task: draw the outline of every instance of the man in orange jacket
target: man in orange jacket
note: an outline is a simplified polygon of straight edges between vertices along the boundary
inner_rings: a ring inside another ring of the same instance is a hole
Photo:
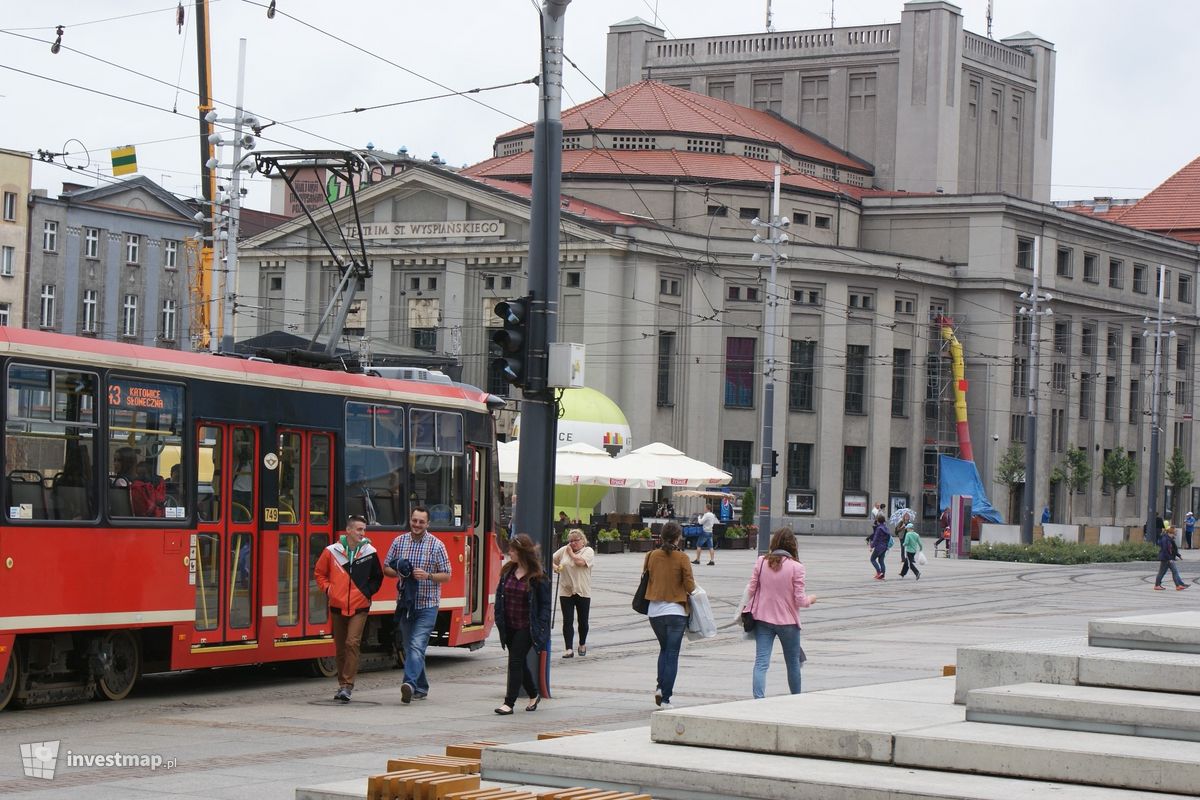
[[[348,519],[345,534],[323,551],[314,569],[315,580],[328,597],[335,647],[339,687],[334,699],[344,703],[349,702],[358,670],[361,641],[367,619],[372,597],[382,585],[383,573],[377,552],[365,535],[367,520],[361,515],[351,515]]]

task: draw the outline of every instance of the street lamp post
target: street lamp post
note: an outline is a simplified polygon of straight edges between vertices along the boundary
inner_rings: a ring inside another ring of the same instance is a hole
[[[1030,292],[1022,292],[1020,298],[1029,303],[1029,307],[1018,307],[1018,314],[1030,318],[1029,359],[1026,390],[1027,394],[1027,411],[1025,429],[1026,447],[1024,497],[1021,525],[1021,541],[1025,544],[1032,544],[1036,494],[1037,436],[1037,391],[1039,371],[1040,316],[1051,316],[1053,312],[1049,307],[1039,309],[1040,304],[1047,303],[1053,299],[1049,293],[1041,294],[1038,289],[1040,262],[1041,236],[1035,236],[1033,241],[1032,264],[1032,286]]]

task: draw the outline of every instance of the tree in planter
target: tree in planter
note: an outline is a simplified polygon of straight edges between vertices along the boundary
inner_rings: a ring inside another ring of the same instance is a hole
[[[1179,520],[1181,515],[1178,510],[1182,505],[1182,493],[1186,487],[1190,486],[1194,477],[1193,473],[1188,469],[1187,463],[1181,450],[1177,447],[1165,467],[1165,480],[1173,489],[1173,508],[1169,510],[1173,520]]]
[[[1073,516],[1073,497],[1075,493],[1084,489],[1092,479],[1093,471],[1088,461],[1086,450],[1068,445],[1064,461],[1054,467],[1050,477],[1051,484],[1064,483],[1067,491],[1067,524],[1071,523]]]
[[[1009,520],[1015,520],[1019,517],[1015,505],[1016,497],[1016,487],[1025,483],[1025,455],[1024,448],[1019,444],[1013,441],[1000,458],[996,468],[995,480],[1006,487],[1008,491]]]
[[[743,525],[748,526],[754,523],[757,511],[756,494],[754,488],[747,488],[742,496],[741,521]]]
[[[1115,449],[1109,453],[1102,466],[1102,474],[1104,483],[1111,493],[1112,524],[1116,525],[1116,512],[1118,493],[1121,489],[1133,485],[1137,479],[1137,468],[1136,461],[1128,456],[1123,450]]]

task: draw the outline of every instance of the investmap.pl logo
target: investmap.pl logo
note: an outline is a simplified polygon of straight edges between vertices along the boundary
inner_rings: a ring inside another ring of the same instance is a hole
[[[68,749],[63,755],[65,766],[73,768],[125,768],[157,770],[161,768],[169,770],[176,766],[176,758],[166,759],[160,754],[132,753],[113,752],[109,753],[76,753]],[[20,745],[24,773],[26,777],[49,780],[54,778],[59,759],[60,740],[37,742]]]

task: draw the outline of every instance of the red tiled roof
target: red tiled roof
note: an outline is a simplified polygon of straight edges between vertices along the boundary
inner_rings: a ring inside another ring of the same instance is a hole
[[[724,137],[776,143],[793,154],[824,163],[834,164],[865,172],[871,171],[871,166],[797,126],[770,114],[647,79],[561,112],[564,135],[586,133],[594,130],[635,134],[678,133],[696,134],[700,137]],[[497,141],[526,137],[532,134],[533,126],[527,125],[497,137]]]
[[[695,153],[670,150],[570,150],[562,152],[562,171],[564,178],[617,177],[632,180],[681,178],[758,183],[773,181],[774,163],[726,154]],[[490,159],[467,168],[461,174],[478,179],[485,178],[529,180],[533,165],[533,153],[528,151],[514,155]],[[832,194],[842,193],[857,198],[864,192],[862,188],[791,171],[785,167],[781,184],[801,189]]]
[[[1118,221],[1128,226],[1145,229],[1183,238],[1177,231],[1191,230],[1193,238],[1200,229],[1200,156],[1178,171],[1136,204],[1119,216]]]
[[[644,221],[602,206],[565,195],[561,195],[561,209],[566,212],[601,222],[628,225],[645,225]],[[532,193],[532,184],[477,176],[472,179],[489,186],[523,197],[530,197]]]
[[[1132,204],[1111,204],[1102,210],[1098,210],[1094,204],[1086,203],[1077,203],[1070,205],[1058,206],[1061,210],[1111,222],[1118,222],[1122,216],[1133,208]]]

